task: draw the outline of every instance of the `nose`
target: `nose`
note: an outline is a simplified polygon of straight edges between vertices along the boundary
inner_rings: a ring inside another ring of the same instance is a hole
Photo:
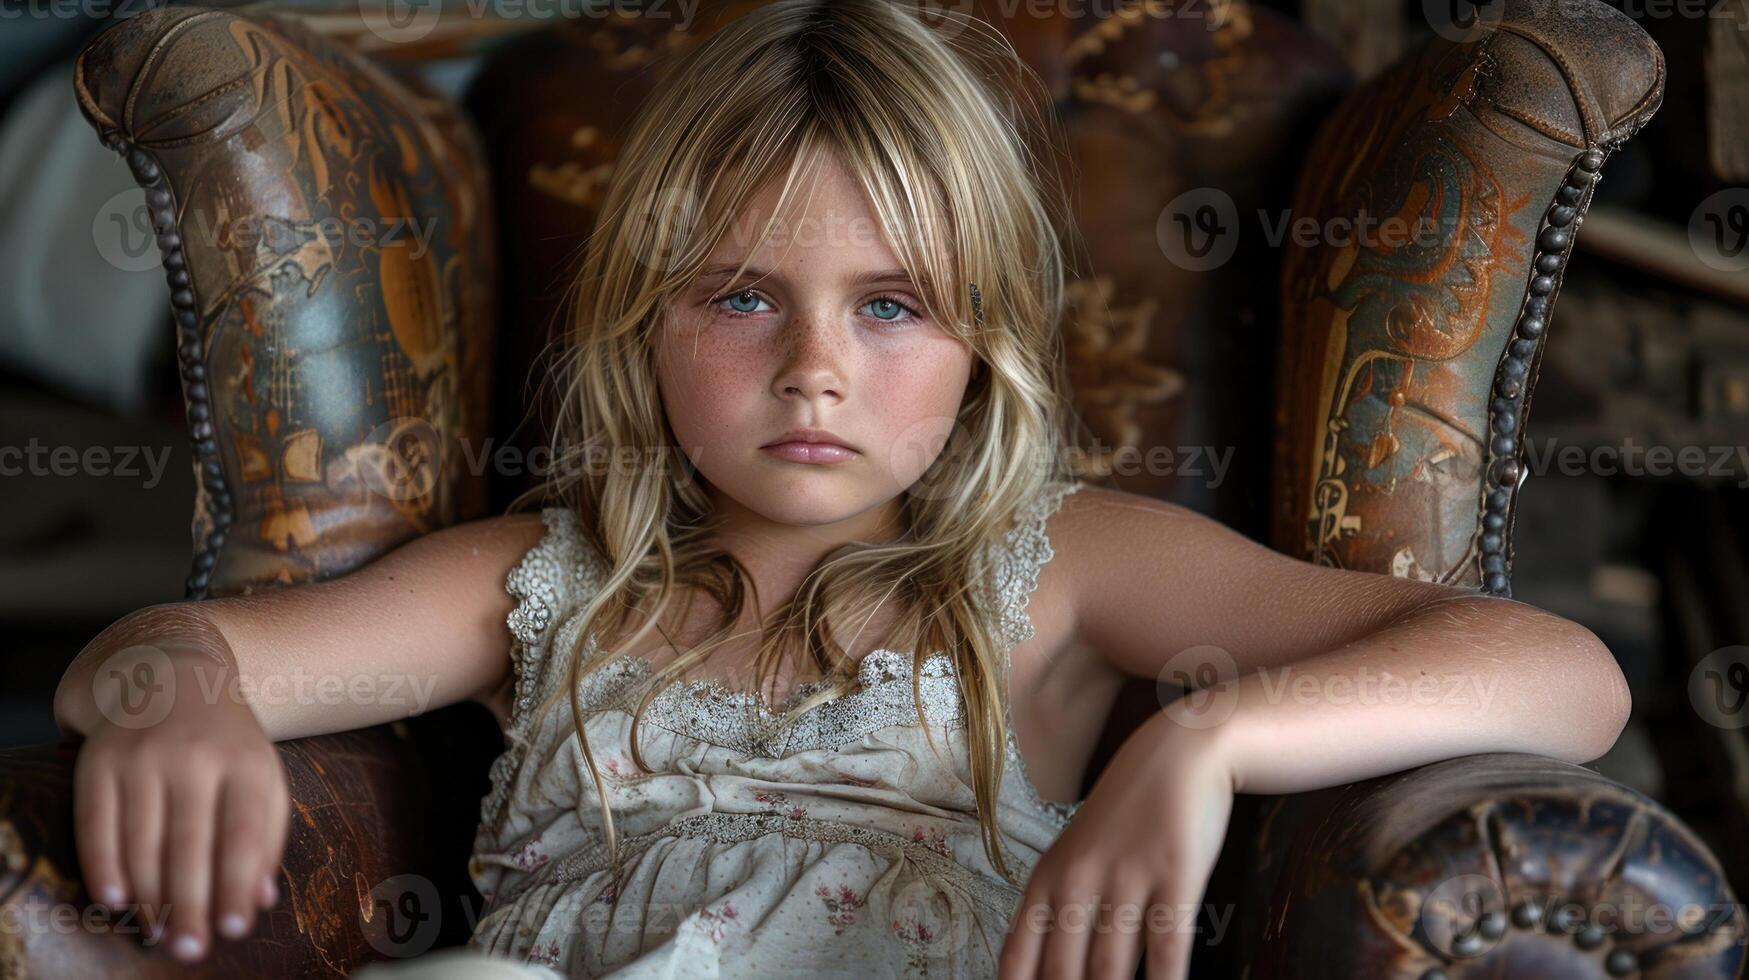
[[[845,378],[840,362],[842,352],[832,326],[824,317],[796,317],[783,331],[786,354],[783,364],[773,381],[773,393],[781,399],[799,398],[810,401],[826,398],[841,400],[845,394]]]

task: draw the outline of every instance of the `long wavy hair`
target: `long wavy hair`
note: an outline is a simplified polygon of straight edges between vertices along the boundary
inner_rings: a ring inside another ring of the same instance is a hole
[[[971,781],[988,859],[1005,879],[1020,886],[1003,853],[994,816],[1005,751],[1003,651],[990,560],[1026,504],[1069,473],[1066,455],[1073,423],[1059,322],[1072,229],[1061,179],[1066,155],[1046,89],[995,27],[956,13],[934,26],[903,0],[776,0],[727,23],[678,60],[651,91],[630,128],[572,286],[550,377],[558,385],[552,447],[553,476],[512,503],[512,511],[538,496],[571,508],[606,568],[603,587],[585,599],[576,643],[565,656],[573,722],[596,785],[615,881],[620,873],[618,836],[587,735],[579,685],[614,650],[631,650],[659,624],[681,585],[713,597],[724,615],[714,633],[655,672],[632,717],[632,760],[645,772],[637,726],[652,698],[727,641],[747,602],[751,579],[739,561],[710,542],[718,521],[709,498],[670,431],[658,390],[654,344],[669,307],[686,289],[760,189],[781,180],[778,215],[803,186],[809,162],[832,153],[862,187],[933,321],[971,347],[976,362],[949,443],[900,502],[906,530],[896,541],[844,544],[822,559],[787,602],[762,621],[752,668],[760,689],[785,661],[825,683],[779,719],[780,725],[855,688],[858,669],[838,640],[885,607],[897,620],[884,649],[912,651],[914,700],[927,654],[950,653],[963,700]],[[628,458],[642,465],[592,465],[592,461]],[[589,636],[599,637],[599,656],[587,657]]]

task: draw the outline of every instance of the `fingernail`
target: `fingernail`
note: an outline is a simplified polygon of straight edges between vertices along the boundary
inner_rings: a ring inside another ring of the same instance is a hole
[[[114,910],[122,904],[125,896],[120,886],[114,883],[110,883],[100,887],[99,896],[100,901]]]
[[[198,958],[202,949],[202,944],[198,937],[185,933],[177,936],[173,942],[172,951],[175,956],[184,959],[191,959]]]
[[[160,924],[154,923],[148,923],[147,928],[147,934],[149,943],[154,944],[158,943],[163,937],[163,928]]]
[[[222,917],[220,924],[220,931],[229,938],[238,938],[243,937],[246,927],[245,919],[238,913],[228,913]]]
[[[272,906],[278,903],[279,895],[276,881],[271,877],[265,880],[265,905]]]

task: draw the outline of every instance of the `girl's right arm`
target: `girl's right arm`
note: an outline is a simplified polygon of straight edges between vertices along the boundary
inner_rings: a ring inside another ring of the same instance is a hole
[[[80,864],[91,894],[111,906],[136,903],[154,932],[168,924],[172,954],[187,962],[204,957],[214,920],[225,936],[246,936],[258,908],[268,907],[286,836],[289,804],[283,770],[271,742],[377,725],[470,699],[486,702],[498,715],[511,672],[506,618],[515,602],[503,586],[508,572],[545,533],[538,513],[520,513],[461,524],[421,536],[343,577],[250,595],[160,604],[128,614],[93,639],[67,669],[56,691],[54,712],[63,734],[85,736],[75,766],[75,832]]]

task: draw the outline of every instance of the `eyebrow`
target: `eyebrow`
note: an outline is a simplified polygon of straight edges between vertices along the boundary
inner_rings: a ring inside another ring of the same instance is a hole
[[[853,287],[877,284],[902,283],[916,288],[911,276],[903,268],[863,272],[849,277],[848,284]],[[733,274],[739,264],[719,264],[708,265],[699,271],[699,280],[708,280]],[[746,271],[746,276],[755,279],[769,278],[780,283],[785,281],[783,276],[764,269],[750,266]]]

